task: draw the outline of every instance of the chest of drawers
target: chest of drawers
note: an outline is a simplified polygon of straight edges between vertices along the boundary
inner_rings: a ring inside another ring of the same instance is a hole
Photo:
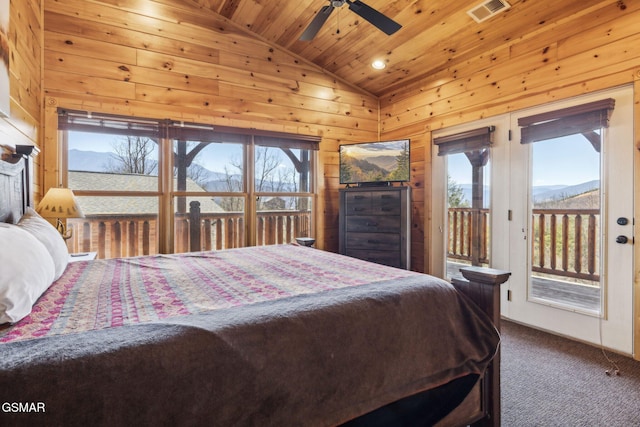
[[[339,241],[339,250],[341,254],[396,267],[410,269],[410,241],[409,237],[410,211],[410,186],[400,187],[368,187],[348,188],[340,190]]]

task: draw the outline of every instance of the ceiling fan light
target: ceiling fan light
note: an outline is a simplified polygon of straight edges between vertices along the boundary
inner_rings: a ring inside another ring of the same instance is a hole
[[[382,60],[374,60],[371,65],[374,69],[381,70],[387,67],[384,61]]]

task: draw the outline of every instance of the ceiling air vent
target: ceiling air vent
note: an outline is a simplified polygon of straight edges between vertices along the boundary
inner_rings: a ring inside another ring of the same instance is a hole
[[[505,0],[488,0],[483,3],[466,12],[468,15],[472,17],[475,21],[479,23],[484,21],[490,18],[499,13],[503,12],[511,7]]]

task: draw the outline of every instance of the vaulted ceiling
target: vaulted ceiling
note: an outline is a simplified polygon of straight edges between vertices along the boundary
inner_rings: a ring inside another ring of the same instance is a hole
[[[329,0],[181,0],[206,13],[214,12],[263,39],[313,63],[346,81],[372,94],[380,96],[427,75],[449,70],[453,74],[457,65],[483,54],[490,63],[492,54],[499,48],[544,31],[590,11],[589,7],[602,6],[603,0],[506,0],[511,7],[480,23],[473,20],[466,12],[488,0],[365,0],[366,4],[401,24],[402,28],[393,35],[388,36],[352,11],[346,6],[336,8],[312,41],[299,41],[300,36],[321,8],[330,4]],[[377,59],[383,60],[387,66],[384,70],[372,69],[371,62]]]

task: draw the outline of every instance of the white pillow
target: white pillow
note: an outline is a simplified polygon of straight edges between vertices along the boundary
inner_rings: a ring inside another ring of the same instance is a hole
[[[14,323],[22,319],[30,313],[33,305],[48,288],[54,280],[55,266],[52,258],[43,244],[31,234],[22,228],[15,225],[0,223],[0,324],[7,323]]]
[[[54,281],[60,277],[66,268],[69,261],[69,254],[68,249],[64,240],[56,228],[50,223],[39,215],[36,211],[31,208],[27,208],[27,212],[23,216],[18,223],[18,226],[26,230],[39,240],[43,244],[50,254],[53,260],[55,267],[55,274]]]

